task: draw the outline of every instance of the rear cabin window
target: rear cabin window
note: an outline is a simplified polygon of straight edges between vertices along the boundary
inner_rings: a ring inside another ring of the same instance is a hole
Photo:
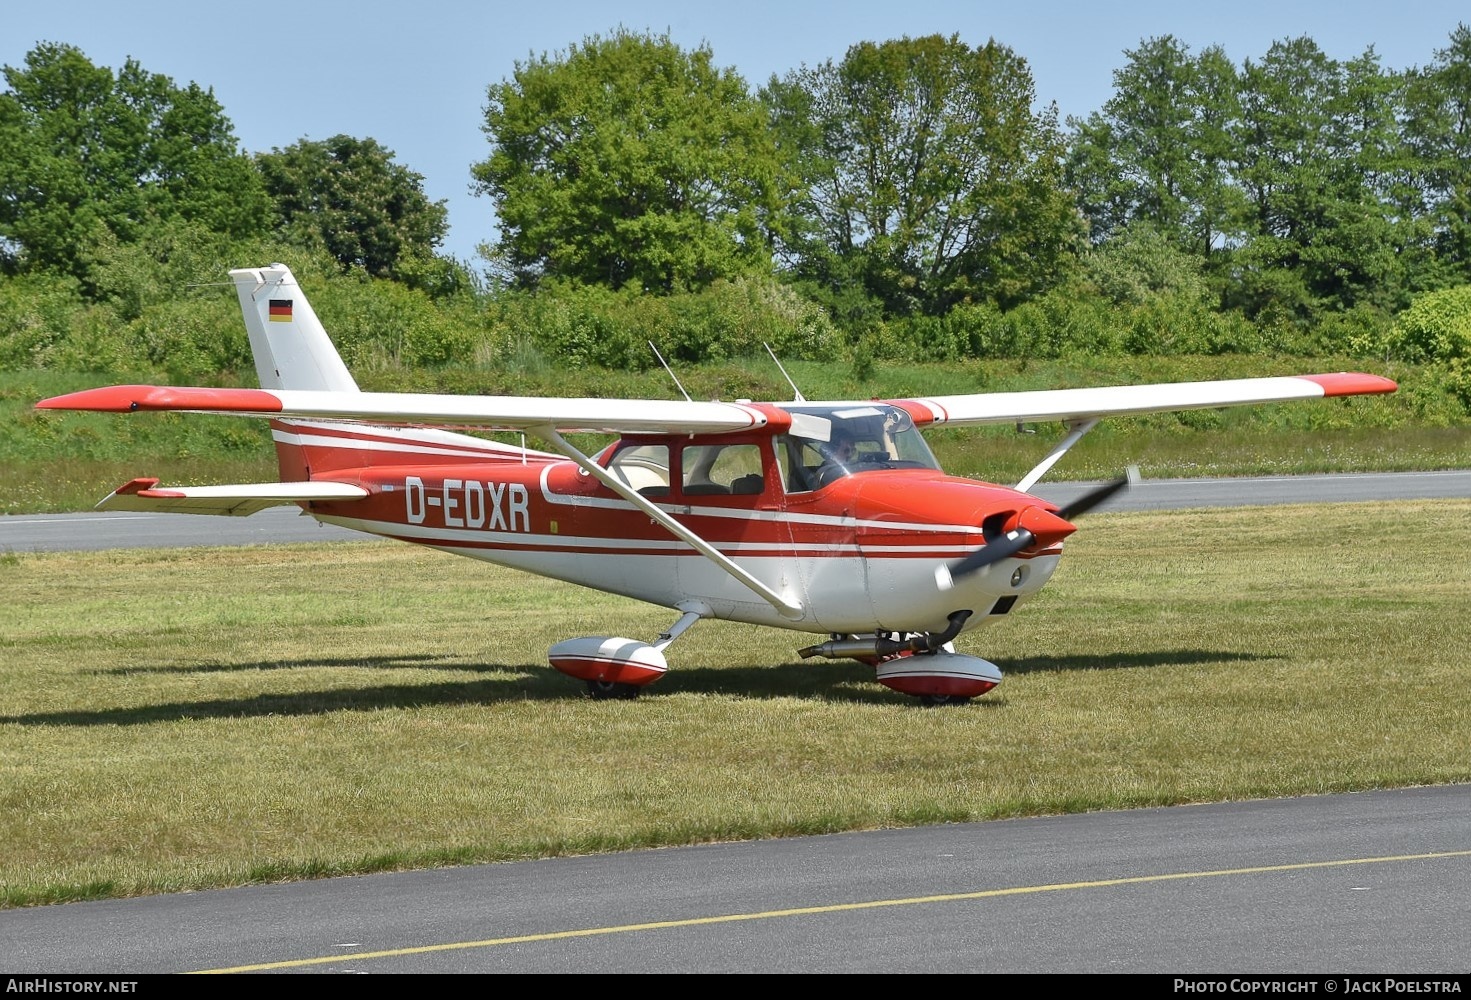
[[[688,445],[681,451],[682,491],[686,496],[719,495],[752,495],[764,492],[763,464],[760,448],[755,444],[715,444]]]

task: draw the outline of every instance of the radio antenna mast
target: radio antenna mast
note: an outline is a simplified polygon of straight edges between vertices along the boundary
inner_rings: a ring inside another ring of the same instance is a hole
[[[794,394],[794,402],[806,402],[805,398],[799,389],[789,375],[773,351],[767,343],[763,342],[763,345],[783,376],[791,387]]]
[[[679,381],[677,377],[662,355],[652,341],[647,342],[656,357],[674,382],[676,386],[683,395],[686,401],[692,401],[691,397]]]

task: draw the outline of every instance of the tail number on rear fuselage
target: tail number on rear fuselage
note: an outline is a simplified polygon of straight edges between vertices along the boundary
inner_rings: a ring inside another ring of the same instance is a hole
[[[407,522],[413,524],[426,523],[431,508],[437,508],[444,527],[463,527],[529,533],[529,494],[525,486],[519,483],[483,483],[473,480],[445,479],[438,488],[427,487],[421,478],[409,475],[404,482]]]

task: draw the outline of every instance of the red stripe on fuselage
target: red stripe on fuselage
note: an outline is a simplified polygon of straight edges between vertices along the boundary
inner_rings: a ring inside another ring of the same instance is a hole
[[[350,504],[316,500],[308,508],[312,514],[349,521],[365,530],[420,544],[485,550],[571,552],[640,555],[694,554],[694,550],[676,542],[668,529],[567,462],[451,462],[441,459],[429,465],[419,460],[396,466],[359,466],[316,475],[365,487],[371,496]],[[1007,488],[951,479],[930,471],[867,472],[818,493],[784,498],[727,496],[658,499],[659,507],[732,558],[783,558],[957,559],[983,545],[981,522],[988,517],[1050,505]],[[1029,556],[1059,551],[1052,545]],[[367,453],[354,453],[360,463]]]
[[[536,453],[491,441],[445,439],[446,432],[430,429],[394,433],[384,429],[358,428],[323,423],[277,420],[271,423],[284,477],[289,469],[309,469],[317,478],[340,478],[343,473],[372,468],[440,467],[448,465],[461,466],[473,462],[489,467],[499,464],[518,464],[524,459],[546,461]],[[302,474],[292,474],[292,478],[310,478]]]

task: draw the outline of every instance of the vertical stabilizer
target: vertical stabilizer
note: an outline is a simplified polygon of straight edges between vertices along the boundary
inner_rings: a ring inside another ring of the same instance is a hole
[[[358,387],[290,271],[284,264],[273,264],[268,267],[230,270],[243,312],[261,389],[358,391]]]

